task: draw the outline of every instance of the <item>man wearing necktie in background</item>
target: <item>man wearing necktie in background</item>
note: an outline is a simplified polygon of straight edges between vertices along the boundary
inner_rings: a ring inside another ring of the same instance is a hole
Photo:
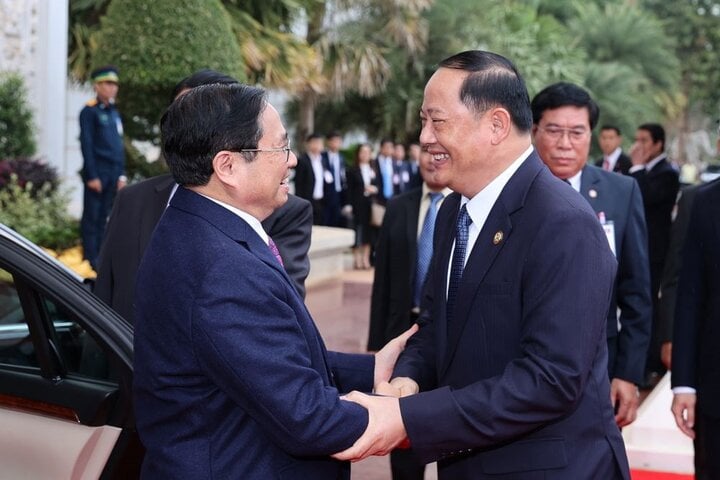
[[[422,129],[419,141],[433,157],[434,178],[455,191],[444,201],[437,218],[433,260],[422,299],[422,326],[398,361],[391,384],[377,386],[376,392],[403,398],[368,396],[353,391],[347,398],[368,407],[370,420],[367,431],[350,449],[335,456],[345,460],[386,453],[408,439],[413,450],[423,462],[437,461],[440,480],[514,479],[629,479],[629,469],[622,438],[614,419],[607,369],[606,321],[617,265],[596,215],[580,195],[549,172],[531,146],[532,118],[528,93],[522,78],[509,60],[490,52],[468,51],[443,60],[425,87],[421,111]],[[457,291],[452,303],[453,283]]]
[[[603,157],[598,159],[595,165],[606,171],[615,172],[628,175],[632,164],[630,157],[622,151],[622,136],[619,127],[612,125],[603,125],[600,129],[600,133],[598,142],[603,153]]]
[[[534,122],[533,141],[540,157],[554,175],[569,182],[586,200],[596,213],[618,262],[618,270],[611,305],[607,314],[608,371],[611,382],[611,402],[616,408],[616,421],[619,427],[627,426],[635,420],[639,404],[638,385],[643,384],[645,360],[650,339],[652,308],[646,226],[642,198],[639,187],[633,178],[602,170],[587,163],[593,129],[599,116],[599,108],[585,90],[574,84],[560,82],[547,87],[537,94],[531,102]]]
[[[438,210],[444,198],[452,192],[434,180],[434,168],[431,155],[423,151],[420,156],[419,168],[422,176],[425,180],[422,186],[392,198],[387,205],[387,209],[376,247],[375,272],[372,292],[368,351],[376,351],[383,347],[388,341],[406,330],[417,321],[420,311],[420,296],[433,254],[433,233]],[[425,466],[409,452],[397,451],[391,455],[391,466],[394,480],[423,479]]]

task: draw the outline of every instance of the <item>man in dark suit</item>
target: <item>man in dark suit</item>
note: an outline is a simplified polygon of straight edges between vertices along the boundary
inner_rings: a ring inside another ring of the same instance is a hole
[[[322,156],[323,142],[322,137],[318,134],[312,133],[307,137],[305,145],[305,152],[299,156],[294,179],[296,195],[311,202],[313,213],[313,224],[318,225],[325,225],[326,183],[333,184],[332,174],[325,167]]]
[[[599,114],[598,106],[584,89],[569,83],[557,83],[544,88],[531,102],[534,124],[533,138],[538,154],[554,175],[566,181],[588,201],[603,226],[619,266],[607,319],[608,369],[611,385],[611,401],[616,409],[616,422],[620,428],[635,421],[639,403],[638,386],[644,381],[644,365],[650,338],[652,307],[646,228],[641,194],[636,181],[630,177],[617,175],[588,164],[592,130],[596,125]]]
[[[420,298],[432,254],[432,237],[435,219],[443,199],[452,192],[434,180],[432,158],[428,152],[421,152],[419,168],[423,177],[428,179],[422,186],[392,198],[387,205],[387,209],[376,246],[375,272],[372,291],[368,351],[377,351],[391,339],[397,336],[394,332],[403,333],[417,320],[420,312]],[[390,455],[393,480],[423,479],[425,467],[410,452],[396,450]]]
[[[661,347],[658,326],[658,296],[661,278],[668,250],[673,209],[679,188],[679,174],[669,162],[665,153],[665,132],[661,124],[647,123],[638,127],[630,154],[633,165],[629,173],[637,180],[642,193],[648,233],[648,242],[651,282],[651,293],[653,301],[653,316],[651,340],[647,358],[646,368],[647,376],[646,382],[650,387],[664,370],[660,356]]]
[[[600,130],[599,142],[600,148],[603,153],[603,157],[597,160],[595,164],[599,167],[606,171],[621,173],[625,175],[629,175],[629,170],[632,165],[631,159],[622,150],[622,135],[619,127],[612,125],[603,125]]]
[[[342,214],[343,207],[348,203],[347,196],[347,186],[345,166],[345,160],[340,150],[342,146],[342,136],[337,132],[331,132],[326,137],[326,150],[322,152],[322,164],[325,171],[330,173],[331,181],[324,184],[324,197],[325,201],[324,210],[324,225],[335,227],[346,227],[346,222]]]
[[[408,147],[408,168],[410,176],[409,188],[411,189],[419,187],[422,185],[423,181],[420,171],[420,159],[422,151],[421,147],[418,142],[411,142]]]
[[[720,478],[720,378],[720,294],[720,217],[720,182],[714,182],[699,189],[695,196],[682,253],[673,338],[672,369],[671,383],[674,395],[672,409],[677,425],[685,434],[694,439],[695,455],[695,475],[698,480],[714,480]]]
[[[389,373],[404,338],[373,356],[327,353],[315,326],[285,270],[276,246],[259,223],[288,200],[290,172],[297,162],[288,145],[288,136],[276,110],[267,103],[263,89],[235,84],[193,88],[171,104],[160,123],[163,152],[178,187],[155,230],[138,271],[136,320],[134,343],[134,401],[138,432],[147,450],[141,473],[144,478],[349,478],[349,465],[329,458],[329,454],[348,446],[366,429],[368,414],[358,406],[340,401],[338,392],[353,388],[368,390]]]
[[[134,319],[134,294],[137,269],[153,231],[177,186],[170,174],[158,176],[128,187],[118,192],[108,223],[107,232],[98,257],[98,273],[93,292],[132,324]],[[309,272],[309,261],[307,255],[310,245],[312,222],[312,212],[309,203],[291,195],[286,203],[263,222],[263,227],[276,241],[288,273],[303,298],[305,293],[304,281]],[[238,83],[234,78],[211,70],[200,70],[180,81],[174,89],[173,99],[190,89],[201,85],[217,83],[227,84]]]
[[[411,394],[400,399],[351,393],[347,398],[368,407],[371,419],[366,433],[339,458],[359,458],[389,450],[407,437],[414,452],[425,462],[438,461],[439,479],[619,479],[629,479],[629,469],[622,439],[614,418],[607,369],[607,317],[617,266],[598,218],[584,199],[547,170],[531,147],[532,118],[527,90],[516,68],[505,58],[488,52],[470,51],[445,59],[426,85],[421,112],[421,142],[433,157],[436,179],[456,191],[443,202],[435,228],[434,256],[424,294],[422,327],[397,362],[392,383],[376,386],[377,393]]]

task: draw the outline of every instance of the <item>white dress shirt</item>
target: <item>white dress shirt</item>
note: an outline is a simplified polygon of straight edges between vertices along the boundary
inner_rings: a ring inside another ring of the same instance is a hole
[[[603,159],[608,162],[608,171],[613,171],[622,151],[621,147],[617,147],[616,149]]]
[[[472,222],[468,230],[468,244],[465,253],[465,257],[463,265],[465,265],[473,249],[475,243],[489,214],[508,181],[533,151],[533,147],[530,146],[511,164],[500,174],[482,190],[471,199],[462,196],[461,205],[466,205],[467,210]],[[450,256],[448,269],[446,291],[449,284],[452,263],[453,259],[451,254]],[[452,249],[454,250],[455,241],[453,241]]]
[[[314,175],[313,200],[319,200],[323,198],[324,186],[324,170],[322,164],[322,159],[321,155],[313,155],[308,153],[311,163]]]
[[[257,233],[267,246],[269,244],[269,236],[264,230],[259,220],[250,214],[228,204],[208,196],[201,194],[200,195],[227,209],[241,218],[250,225],[253,230]]]

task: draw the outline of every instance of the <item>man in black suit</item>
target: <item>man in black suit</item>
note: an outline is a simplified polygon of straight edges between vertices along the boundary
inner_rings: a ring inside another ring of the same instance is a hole
[[[307,200],[312,204],[313,220],[313,224],[318,225],[325,225],[325,210],[326,198],[325,200],[326,183],[333,183],[332,174],[326,170],[322,157],[323,143],[322,137],[319,134],[313,133],[307,137],[305,145],[305,152],[299,156],[296,168],[294,181],[295,185],[295,194],[299,197]]]
[[[720,200],[720,182],[714,182],[699,189],[695,195],[681,259],[681,272],[679,278],[673,340],[672,375],[671,380],[674,395],[672,409],[677,424],[681,431],[694,440],[695,454],[695,475],[698,480],[715,480],[720,478],[720,377],[720,294]]]
[[[121,190],[116,198],[108,223],[107,231],[98,259],[98,273],[93,292],[132,324],[134,319],[134,298],[137,269],[156,225],[165,210],[176,187],[171,175],[165,174],[144,181]],[[304,282],[309,272],[309,261],[307,255],[310,244],[312,217],[310,204],[290,194],[288,201],[261,224],[275,241],[285,264],[285,268],[301,295],[305,293]],[[175,89],[173,99],[187,90],[204,84],[221,83],[225,84],[238,83],[234,78],[209,70],[202,70],[180,81]]]
[[[422,151],[421,147],[418,142],[411,142],[408,147],[408,168],[410,176],[409,189],[416,188],[422,185],[423,181],[420,171],[420,158]]]
[[[407,330],[418,318],[420,311],[419,300],[432,253],[432,237],[436,215],[443,199],[452,192],[442,184],[434,180],[434,168],[431,155],[425,151],[420,154],[419,169],[423,178],[427,179],[421,186],[392,198],[387,205],[387,209],[376,247],[375,273],[372,291],[368,351],[377,351],[387,343],[386,338],[395,338],[394,332]],[[394,480],[423,479],[425,467],[409,451],[395,450],[391,455],[391,472]],[[423,260],[419,260],[418,251]]]
[[[618,269],[607,324],[608,358],[608,371],[611,382],[611,401],[616,409],[615,420],[620,428],[635,421],[639,404],[638,387],[644,381],[644,365],[650,338],[652,308],[646,227],[640,190],[634,179],[612,173],[588,164],[592,130],[596,124],[599,114],[598,106],[584,89],[569,83],[557,83],[547,87],[535,96],[532,102],[534,125],[533,140],[539,155],[555,176],[566,181],[585,198],[596,213],[605,230],[609,242],[618,262]]]
[[[630,157],[625,154],[622,150],[622,136],[619,127],[612,125],[603,125],[600,132],[599,141],[600,148],[604,156],[596,161],[596,166],[600,167],[604,170],[608,171],[621,173],[627,175],[632,164]]]
[[[332,132],[326,136],[326,150],[322,152],[322,162],[324,170],[330,173],[333,181],[324,183],[324,197],[325,201],[324,210],[324,219],[323,224],[327,226],[338,227],[346,227],[346,222],[342,215],[342,209],[348,203],[347,194],[347,185],[345,167],[345,160],[340,150],[342,146],[342,136],[337,132]]]
[[[651,340],[646,365],[647,378],[646,382],[650,387],[664,370],[660,357],[660,341],[658,327],[658,296],[661,278],[668,250],[673,209],[679,188],[679,174],[669,162],[665,153],[665,131],[661,125],[654,123],[646,123],[638,127],[630,154],[633,165],[629,173],[637,180],[642,193],[648,233],[648,246],[650,263],[651,291],[653,302],[653,316]]]

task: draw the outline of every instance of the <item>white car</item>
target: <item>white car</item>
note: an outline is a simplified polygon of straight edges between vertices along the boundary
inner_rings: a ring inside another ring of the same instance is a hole
[[[11,479],[55,479],[138,478],[143,451],[135,431],[131,392],[132,382],[133,329],[131,325],[94,296],[82,279],[20,235],[0,224],[0,477]]]

